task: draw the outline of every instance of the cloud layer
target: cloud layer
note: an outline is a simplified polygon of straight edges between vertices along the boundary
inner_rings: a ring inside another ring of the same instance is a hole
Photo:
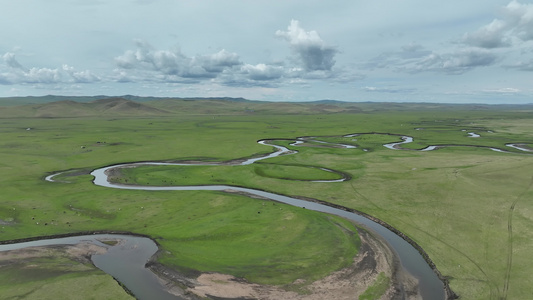
[[[337,51],[334,47],[326,45],[319,35],[316,31],[306,31],[300,27],[298,20],[292,20],[286,31],[278,30],[276,35],[289,41],[291,48],[303,68],[308,71],[330,71],[335,63],[334,57]]]
[[[490,23],[481,27],[476,31],[470,33],[466,33],[461,40],[466,44],[472,46],[489,49],[503,47],[508,47],[515,43],[529,41],[533,40],[533,4],[522,4],[514,0],[502,9],[502,19],[495,19]]]
[[[179,49],[171,50],[156,50],[146,42],[139,40],[135,42],[137,49],[133,50],[128,50],[122,55],[115,58],[116,65],[121,69],[125,69],[153,71],[159,74],[170,77],[195,78],[200,79],[211,78],[215,78],[221,73],[236,66],[240,66],[242,63],[236,53],[231,53],[223,49],[218,52],[208,55],[202,55],[190,57],[183,54]]]
[[[33,67],[28,69],[21,65],[17,60],[14,53],[8,52],[2,56],[2,58],[6,68],[0,68],[0,84],[46,84],[69,83],[92,83],[100,81],[100,78],[87,70],[83,71],[77,71],[72,67],[65,64],[60,68],[41,68]]]
[[[398,72],[414,73],[429,72],[440,73],[450,75],[459,75],[479,67],[486,67],[492,65],[497,61],[498,56],[484,49],[466,48],[458,49],[448,52],[439,52],[428,50],[421,46],[411,44],[401,48],[401,50],[383,53],[366,63],[365,67],[370,69],[381,68],[391,68]]]
[[[308,80],[329,78],[337,76],[332,70],[335,63],[334,56],[338,51],[333,47],[326,44],[320,37],[316,31],[305,31],[296,20],[292,20],[287,31],[278,30],[275,34],[289,42],[289,47],[295,55],[296,59],[274,63],[262,63],[252,64],[243,62],[238,54],[224,49],[211,54],[189,56],[181,52],[179,48],[172,50],[158,50],[145,41],[135,40],[136,49],[126,51],[121,55],[114,57],[119,80],[125,82],[138,80],[143,77],[168,82],[201,82],[207,80],[230,86],[275,86],[282,83],[283,78],[292,80],[296,78]]]
[[[386,0],[382,3],[341,2],[333,6],[317,0],[310,1],[300,0],[275,2],[263,1],[256,2],[240,1],[184,4],[180,1],[94,1],[89,5],[82,1],[53,1],[45,4],[37,0],[29,0],[25,6],[19,1],[10,1],[0,13],[0,27],[7,28],[0,42],[0,95],[51,93],[58,90],[75,94],[122,94],[208,96],[221,95],[280,100],[336,99],[345,100],[406,100],[446,99],[454,95],[461,101],[473,95],[495,95],[533,100],[533,82],[527,72],[533,72],[533,0],[472,0],[467,2],[456,0],[428,4],[410,0],[402,1]],[[124,11],[118,23],[116,11]],[[52,17],[56,12],[64,17]],[[263,18],[275,14],[277,18]],[[519,91],[497,93],[493,91]]]
[[[530,46],[533,39],[533,4],[523,4],[514,0],[500,10],[502,18],[495,18],[491,22],[465,34],[461,37],[450,43],[442,50],[434,50],[426,49],[421,45],[414,43],[402,47],[398,50],[385,52],[368,61],[364,66],[369,69],[389,68],[399,72],[413,73],[430,72],[452,75],[460,75],[480,67],[486,67],[495,65],[506,58],[503,50],[512,48],[517,49]],[[525,71],[533,71],[533,58],[508,63],[500,65],[500,67]]]

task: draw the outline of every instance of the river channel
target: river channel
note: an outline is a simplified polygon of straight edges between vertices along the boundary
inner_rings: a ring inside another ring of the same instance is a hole
[[[143,186],[109,183],[107,172],[112,169],[126,167],[134,167],[144,165],[198,165],[198,163],[180,163],[140,162],[108,166],[95,170],[90,174],[94,176],[93,183],[99,186],[118,189],[161,191],[203,190],[244,193],[303,208],[339,216],[354,221],[362,227],[382,237],[397,255],[400,261],[402,268],[418,280],[420,293],[423,299],[433,299],[438,300],[446,298],[445,287],[443,282],[421,254],[421,248],[418,249],[399,235],[383,225],[361,215],[341,207],[337,208],[328,205],[299,199],[264,191],[235,186],[221,185],[187,186]],[[181,299],[168,293],[157,278],[145,265],[158,249],[156,243],[147,238],[127,235],[86,235],[64,238],[46,239],[23,243],[0,245],[0,251],[25,248],[27,247],[66,244],[75,244],[85,240],[108,248],[107,253],[94,255],[91,258],[96,267],[113,276],[135,295],[139,299]],[[271,144],[269,140],[261,140],[260,144],[275,147],[276,151],[268,155],[233,163],[237,165],[246,165],[275,156],[298,153],[282,146]],[[383,145],[390,149],[395,149],[401,144],[412,142],[410,137],[402,136],[402,142]],[[104,245],[101,240],[110,238],[124,241],[115,246]],[[46,177],[46,181],[52,181],[57,174]],[[340,147],[351,148],[341,144],[335,144]],[[208,165],[220,165],[215,162]]]
[[[94,265],[120,282],[138,299],[152,299],[171,300],[180,299],[175,296],[167,292],[154,273],[145,267],[146,262],[157,252],[158,247],[154,241],[148,238],[139,236],[115,234],[94,234],[90,235],[86,235],[37,240],[26,242],[0,245],[0,251],[5,251],[22,249],[32,247],[37,247],[57,245],[72,245],[80,243],[91,243],[108,249],[105,253],[92,255],[91,259]],[[109,240],[118,240],[118,244],[111,246],[102,242]]]
[[[432,268],[430,267],[418,250],[401,237],[384,226],[361,215],[338,208],[273,193],[259,190],[235,186],[221,185],[191,186],[167,186],[163,187],[155,186],[141,186],[110,183],[106,174],[110,169],[125,167],[133,167],[143,165],[172,165],[175,163],[143,162],[138,163],[124,164],[110,166],[95,170],[90,174],[94,176],[94,184],[110,188],[125,189],[159,191],[166,191],[203,190],[217,191],[240,192],[295,206],[339,216],[346,218],[355,222],[367,229],[377,234],[383,238],[397,254],[404,269],[419,280],[419,285],[420,293],[424,299],[445,299],[444,285]],[[265,140],[258,142],[264,145],[269,145],[275,147],[277,151],[263,157],[250,159],[240,163],[243,165],[250,164],[256,161],[273,157],[285,154],[292,154],[296,152],[282,146],[270,144]],[[186,165],[181,163],[179,165]]]

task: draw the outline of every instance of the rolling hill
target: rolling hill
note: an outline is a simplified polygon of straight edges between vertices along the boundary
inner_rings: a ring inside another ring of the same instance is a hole
[[[236,98],[223,97],[217,98],[177,98],[143,97],[126,95],[117,97],[103,96],[82,96],[76,97],[62,96],[21,97],[0,98],[0,118],[51,118],[74,117],[96,117],[115,116],[126,117],[149,116],[188,115],[237,115],[282,114],[300,114],[371,113],[389,111],[438,111],[463,110],[476,111],[505,109],[526,112],[533,112],[533,104],[511,105],[464,104],[408,103],[347,102],[332,100],[323,100],[311,102],[280,102],[258,101]]]

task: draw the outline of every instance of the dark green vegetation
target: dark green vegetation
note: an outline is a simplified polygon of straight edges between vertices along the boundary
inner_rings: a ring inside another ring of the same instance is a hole
[[[268,202],[249,204],[249,199],[237,200],[220,196],[203,205],[199,200],[201,210],[183,207],[181,215],[188,217],[182,223],[178,220],[165,226],[154,225],[154,230],[147,230],[149,234],[161,233],[166,239],[159,241],[165,249],[175,249],[161,258],[161,262],[176,266],[182,270],[216,271],[233,274],[239,277],[244,277],[254,282],[273,284],[287,284],[299,278],[313,279],[348,265],[357,251],[358,238],[350,233],[356,231],[353,225],[341,219],[328,219],[313,213],[301,212],[302,208],[292,208]]]
[[[533,245],[533,196],[532,185],[533,155],[504,146],[507,142],[533,146],[533,113],[525,108],[479,106],[397,105],[362,104],[317,103],[304,104],[206,100],[158,100],[138,104],[119,99],[84,104],[67,102],[0,108],[0,186],[0,236],[2,240],[89,230],[122,230],[151,235],[167,251],[160,261],[185,271],[200,270],[225,272],[260,282],[284,284],[299,278],[318,278],[349,263],[356,250],[357,239],[342,228],[354,229],[346,222],[304,210],[231,194],[195,191],[173,192],[121,191],[93,186],[88,171],[102,166],[124,162],[170,160],[222,161],[268,153],[274,149],[255,143],[260,139],[280,139],[275,142],[288,147],[289,140],[302,136],[323,136],[320,140],[357,145],[356,149],[334,148],[315,143],[294,147],[298,154],[274,158],[248,166],[216,166],[146,168],[142,173],[135,170],[120,179],[153,184],[207,184],[220,183],[243,186],[294,196],[313,198],[360,210],[383,220],[406,234],[423,247],[442,274],[449,277],[452,289],[466,299],[528,299],[533,292],[531,285],[531,249]],[[401,140],[399,136],[370,133],[390,133],[415,137],[413,142],[402,147],[418,149],[431,145],[465,145],[426,152],[387,150],[382,144]],[[353,180],[337,183],[319,183],[304,181],[338,176],[309,166],[339,170],[350,175]],[[61,170],[73,170],[56,178],[69,183],[46,183],[43,176]],[[506,149],[512,153],[500,153],[473,145]],[[341,136],[350,133],[369,133],[351,138]],[[469,138],[467,132],[479,133],[481,138]]]
[[[307,166],[271,164],[263,163],[258,162],[252,166],[144,166],[133,168],[125,168],[121,169],[121,175],[111,178],[112,182],[131,184],[161,186],[184,185],[228,184],[233,184],[244,181],[247,177],[254,176],[259,176],[267,178],[294,180],[305,180],[309,181],[318,180],[334,180],[343,178],[339,174]],[[233,174],[229,178],[227,174]]]

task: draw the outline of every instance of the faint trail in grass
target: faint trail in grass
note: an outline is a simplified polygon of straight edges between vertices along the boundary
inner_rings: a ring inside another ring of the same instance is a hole
[[[368,198],[362,194],[354,187],[353,182],[350,182],[350,184],[356,195],[358,197],[364,200],[372,205],[376,208],[381,209],[381,207],[376,204]]]
[[[513,249],[513,237],[512,220],[514,211],[517,204],[526,194],[530,190],[533,185],[533,175],[528,186],[525,191],[518,196],[513,202],[510,207],[508,213],[508,240],[507,244],[508,246],[507,265],[504,282],[503,292],[501,299],[506,300],[507,299],[510,282],[510,278],[512,265]]]
[[[442,240],[436,236],[418,227],[416,227],[407,222],[401,221],[402,222],[407,225],[419,231],[420,231],[429,236],[433,239],[440,242],[455,251],[461,255],[469,261],[485,276],[486,280],[484,281],[480,280],[480,282],[485,282],[488,286],[490,289],[490,299],[495,299],[493,298],[494,294],[493,289],[494,287],[497,291],[497,294],[500,294],[499,289],[497,285],[492,285],[489,277],[485,272],[481,266],[477,263],[465,253],[452,245]]]
[[[405,224],[419,231],[420,231],[429,236],[433,239],[438,241],[455,251],[461,255],[469,261],[485,276],[486,280],[478,280],[487,284],[490,289],[490,299],[494,299],[494,289],[496,289],[496,294],[500,294],[498,286],[495,284],[491,284],[489,277],[485,272],[481,266],[465,253],[458,249],[452,245],[442,240],[436,236],[420,228],[416,227],[409,223],[401,221]],[[349,182],[356,195],[357,196],[379,209],[382,208],[373,202],[373,201],[366,197],[357,190],[353,184],[353,182]],[[453,174],[456,176],[458,174]]]
[[[463,252],[452,245],[447,243],[433,235],[428,232],[418,228],[417,229],[423,232],[459,253],[465,258],[469,261],[485,276],[486,280],[480,280],[478,281],[486,283],[490,290],[489,299],[495,299],[499,297],[500,293],[499,287],[496,282],[491,281],[489,277],[481,267],[480,265],[476,263],[473,259]],[[453,197],[453,191],[456,191],[455,187],[460,180],[464,181],[465,179],[459,169],[454,169],[452,172],[452,179],[449,181],[453,184],[448,188],[447,198]]]

